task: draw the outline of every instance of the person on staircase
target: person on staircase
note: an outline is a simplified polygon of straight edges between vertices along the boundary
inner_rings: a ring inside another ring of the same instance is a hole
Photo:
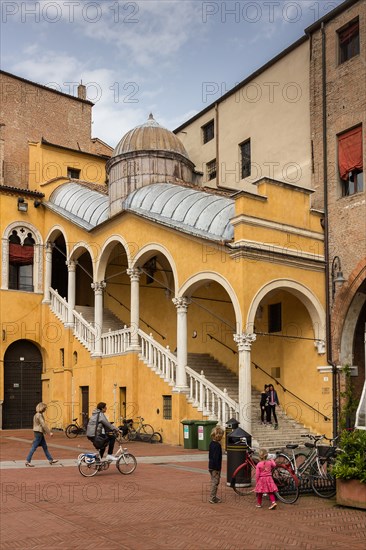
[[[268,415],[269,397],[269,386],[265,383],[264,388],[264,389],[261,393],[260,403],[261,417],[261,422],[262,426],[267,424],[266,420]]]
[[[268,406],[267,423],[271,425],[272,425],[272,422],[271,417],[273,413],[274,425],[274,429],[278,429],[278,422],[276,412],[276,406],[280,406],[279,401],[277,393],[274,389],[273,385],[269,383],[269,402]]]

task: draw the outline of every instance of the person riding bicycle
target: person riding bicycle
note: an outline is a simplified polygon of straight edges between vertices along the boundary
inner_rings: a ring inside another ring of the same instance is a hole
[[[113,455],[114,445],[118,431],[107,419],[105,415],[107,408],[106,403],[102,402],[97,404],[97,408],[93,411],[87,426],[87,437],[93,444],[95,448],[99,450],[101,459],[108,444],[108,453],[106,457],[107,460],[113,461],[117,460]]]

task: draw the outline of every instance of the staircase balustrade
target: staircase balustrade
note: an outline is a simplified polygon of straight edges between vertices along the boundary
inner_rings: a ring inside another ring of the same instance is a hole
[[[93,352],[95,348],[95,343],[97,336],[98,331],[89,323],[84,319],[82,315],[75,310],[73,310],[73,314],[74,334],[89,351]]]
[[[57,290],[50,288],[50,294],[51,298],[50,307],[53,312],[63,323],[67,323],[68,308],[68,304],[66,300],[60,296]]]
[[[102,355],[117,355],[125,353],[129,351],[131,340],[131,329],[125,325],[123,329],[118,330],[114,331],[109,330],[107,333],[102,334]]]
[[[148,335],[139,329],[138,333],[139,335],[141,347],[140,357],[147,365],[150,368],[172,387],[175,387],[176,379],[177,359],[171,352],[168,345],[166,348],[154,340],[152,334]]]

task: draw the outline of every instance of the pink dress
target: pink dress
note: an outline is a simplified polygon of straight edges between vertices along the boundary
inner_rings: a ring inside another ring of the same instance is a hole
[[[272,471],[276,464],[273,460],[266,460],[258,463],[256,467],[256,482],[255,493],[272,493],[277,491],[278,489],[272,477]]]

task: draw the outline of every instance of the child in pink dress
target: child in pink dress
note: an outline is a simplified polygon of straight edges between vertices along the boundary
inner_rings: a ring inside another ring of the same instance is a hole
[[[259,453],[260,462],[256,465],[256,485],[255,490],[257,497],[257,502],[256,507],[262,507],[262,497],[264,493],[268,494],[271,503],[269,507],[270,510],[274,509],[277,506],[274,494],[278,489],[272,477],[272,470],[275,468],[276,464],[273,460],[267,460],[268,454],[267,450],[261,449]]]

